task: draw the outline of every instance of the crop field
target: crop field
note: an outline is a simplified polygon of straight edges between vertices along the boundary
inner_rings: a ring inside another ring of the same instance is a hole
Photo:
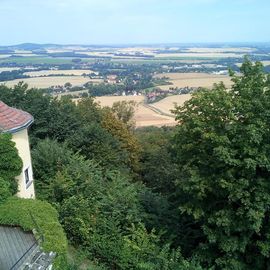
[[[70,64],[72,63],[72,59],[70,58],[57,58],[47,57],[31,56],[28,56],[24,57],[19,57],[5,58],[1,58],[0,56],[0,62],[3,63],[10,63],[25,64],[29,65],[38,64]]]
[[[52,76],[48,77],[37,77],[21,79],[18,79],[10,81],[2,82],[3,83],[10,87],[14,86],[15,85],[19,83],[17,82],[23,81],[28,84],[31,89],[31,87],[36,88],[47,88],[53,86],[62,86],[66,83],[68,82],[72,84],[74,86],[81,86],[86,83],[91,81],[91,82],[95,83],[99,83],[103,80],[95,79],[91,79],[81,76]]]
[[[48,76],[51,75],[71,75],[80,76],[84,74],[96,73],[96,72],[89,70],[82,69],[80,70],[76,70],[73,69],[69,70],[43,70],[37,71],[25,72],[24,74],[29,76],[32,77]],[[1,68],[0,71],[1,73]]]
[[[8,72],[10,71],[17,70],[21,69],[18,67],[0,67],[0,73],[3,72],[9,71]]]
[[[173,83],[171,84],[173,85],[168,85],[160,86],[160,88],[164,90],[168,90],[171,87],[201,87],[212,88],[214,83],[218,83],[222,80],[227,87],[228,87],[232,84],[231,80],[229,76],[204,73],[161,73],[163,74],[158,74],[155,76],[160,78],[164,77],[168,77],[169,82]]]
[[[262,61],[262,63],[266,66],[270,65],[270,61]]]
[[[265,66],[269,66],[270,65],[270,61],[261,61],[261,63]],[[242,63],[236,63],[237,66],[240,67],[242,66]]]
[[[102,107],[106,106],[110,107],[112,106],[114,102],[119,101],[134,101],[138,103],[142,103],[144,100],[144,96],[104,96],[100,97],[96,97],[95,100],[100,103],[100,104]]]
[[[182,95],[177,95],[169,96],[155,103],[151,104],[151,106],[166,114],[171,114],[173,117],[171,110],[174,109],[175,105],[181,106],[183,105],[185,101],[189,100],[191,97],[191,95],[189,94],[184,94]]]
[[[175,125],[175,121],[173,117],[171,117],[164,115],[159,114],[153,110],[148,107],[142,106],[144,105],[139,105],[139,106],[135,114],[136,127],[153,126],[159,126],[157,127],[164,126],[170,126]]]
[[[156,54],[155,57],[160,58],[177,58],[175,57],[184,58],[191,58],[200,59],[204,58],[208,59],[217,58],[240,58],[244,56],[246,54],[237,53],[233,53],[211,52],[200,53],[198,52],[195,53],[191,52],[175,53],[171,52],[173,53],[166,53]]]
[[[256,51],[256,49],[247,47],[235,47],[237,48],[231,47],[224,47],[216,48],[198,47],[192,47],[187,49],[187,51],[191,52],[200,53],[225,53],[229,52],[234,53],[248,53]]]
[[[165,53],[162,48],[156,47],[149,48],[145,47],[132,47],[130,48],[125,48],[117,49],[116,52],[122,54],[129,54],[134,56],[138,53],[142,55],[150,55],[155,58],[169,58],[173,59],[182,58],[204,58],[208,59],[217,58],[236,58],[243,57],[245,54],[254,52],[257,49],[245,47],[228,47],[212,48],[196,47],[192,47],[184,49],[179,50],[179,47],[172,48],[168,48]],[[104,52],[99,52],[96,54],[101,56]],[[93,55],[93,52],[90,52],[89,55]],[[111,55],[107,51],[107,56]],[[126,56],[123,57],[126,58]]]
[[[101,97],[97,97],[95,100],[100,103],[101,107],[107,106],[111,107],[115,101],[124,101],[124,100],[128,101],[133,100],[138,103],[138,105],[136,109],[134,120],[136,121],[136,127],[151,126],[151,125],[156,126],[171,125],[175,125],[175,121],[173,117],[166,116],[160,114],[148,107],[144,106],[144,96],[105,96]]]

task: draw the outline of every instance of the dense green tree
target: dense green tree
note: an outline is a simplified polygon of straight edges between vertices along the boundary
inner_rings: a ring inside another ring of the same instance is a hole
[[[164,194],[168,194],[172,192],[175,188],[174,181],[177,174],[177,169],[175,165],[171,156],[170,151],[171,140],[173,136],[174,132],[173,128],[164,127],[160,128],[154,127],[147,127],[145,128],[141,128],[136,130],[136,135],[143,150],[141,155],[140,164],[141,162],[140,170],[140,174],[143,181],[146,185],[156,192],[160,192]]]
[[[32,160],[35,178],[35,188],[38,198],[43,199],[49,200],[49,198],[52,194],[50,189],[51,181],[62,167],[68,165],[71,159],[74,154],[69,148],[66,144],[61,144],[56,141],[51,140],[47,138],[47,139],[39,141],[32,151]]]
[[[89,95],[94,96],[101,96],[118,94],[119,96],[124,90],[124,86],[122,85],[117,85],[101,83],[99,84],[88,83],[86,86],[89,92]]]
[[[3,195],[4,191],[8,191],[8,195],[10,193],[15,194],[18,190],[18,184],[16,179],[14,178],[17,176],[21,173],[22,167],[22,161],[18,154],[18,150],[16,149],[15,144],[11,139],[11,134],[6,134],[0,133],[0,178],[2,179],[2,183],[3,185],[1,189],[2,197],[5,195]],[[3,182],[7,182],[4,185]]]
[[[175,111],[179,123],[175,137],[174,150],[180,173],[177,182],[179,194],[183,198],[179,206],[181,211],[191,216],[194,222],[198,222],[203,230],[204,238],[198,239],[198,246],[196,252],[208,267],[215,265],[217,269],[268,269],[270,265],[269,257],[270,251],[269,230],[270,188],[270,143],[269,139],[270,105],[270,88],[269,79],[263,72],[262,64],[258,63],[253,64],[247,59],[241,68],[241,76],[232,75],[233,85],[230,91],[226,90],[223,84],[216,85],[212,91],[202,90],[192,96],[194,97],[182,107],[178,107]]]
[[[51,107],[50,114],[51,118],[48,123],[48,128],[49,128],[47,136],[51,138],[56,139],[61,142],[65,141],[66,139],[71,137],[75,135],[77,130],[79,129],[82,124],[79,114],[77,110],[76,105],[70,97],[64,97],[59,100],[55,99],[51,101],[50,106]]]
[[[93,159],[100,163],[103,166],[107,166],[111,168],[124,168],[127,163],[126,161],[128,156],[127,152],[121,148],[120,142],[110,133],[99,125],[94,123],[90,123],[77,130],[75,134],[67,140],[69,146],[71,146],[74,151],[78,151],[88,159]]]
[[[138,105],[135,101],[131,100],[129,101],[120,101],[114,102],[111,109],[114,114],[115,114],[117,118],[127,125],[129,129],[133,128],[135,127],[135,123],[134,118],[136,108]]]
[[[89,124],[94,122],[96,123],[100,123],[102,119],[102,114],[100,105],[96,102],[95,102],[94,98],[90,97],[86,98],[83,98],[77,102],[77,110],[79,114],[80,117],[85,124]]]
[[[102,127],[108,132],[118,141],[119,141],[122,151],[126,152],[127,154],[124,164],[125,164],[134,171],[137,171],[139,166],[139,160],[140,156],[141,148],[136,137],[134,136],[133,132],[128,129],[127,125],[120,120],[115,117],[113,113],[109,110],[105,108],[103,111]]]

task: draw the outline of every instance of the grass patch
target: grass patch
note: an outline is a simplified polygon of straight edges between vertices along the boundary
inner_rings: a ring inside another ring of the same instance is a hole
[[[30,64],[28,65],[35,64],[72,64],[72,58],[59,58],[43,57],[39,57],[31,56],[29,57],[14,57],[10,58],[0,59],[0,63],[9,63],[26,64]]]

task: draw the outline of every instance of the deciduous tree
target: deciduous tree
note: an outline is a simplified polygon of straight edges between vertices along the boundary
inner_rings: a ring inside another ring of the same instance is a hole
[[[191,215],[194,221],[200,223],[205,237],[198,246],[198,253],[204,263],[210,266],[214,265],[219,269],[268,269],[270,265],[270,231],[269,227],[270,191],[270,88],[269,80],[263,72],[262,64],[258,63],[253,64],[247,60],[241,68],[241,77],[231,74],[234,84],[231,90],[226,90],[223,84],[216,85],[212,91],[202,90],[192,96],[194,97],[182,107],[176,108],[175,113],[179,123],[175,137],[174,150],[180,173],[177,181],[177,185],[183,199],[179,206],[182,212]]]

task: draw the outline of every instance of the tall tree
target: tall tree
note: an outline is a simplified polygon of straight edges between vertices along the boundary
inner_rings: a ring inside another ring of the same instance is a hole
[[[112,107],[112,111],[116,116],[117,118],[127,125],[130,129],[135,127],[134,115],[135,113],[136,108],[138,105],[135,101],[131,100],[129,101],[120,101],[114,102]]]
[[[192,216],[194,223],[198,222],[201,226],[205,238],[200,240],[198,247],[198,253],[202,261],[209,267],[214,265],[219,269],[268,269],[270,265],[270,231],[269,227],[270,193],[270,88],[269,78],[263,72],[263,66],[259,63],[252,64],[247,59],[241,68],[242,76],[237,76],[231,73],[234,84],[229,92],[222,84],[216,85],[212,91],[202,90],[192,96],[194,97],[182,107],[176,108],[175,113],[179,123],[175,137],[174,150],[179,169],[181,172],[177,181],[178,190],[182,195],[182,200],[179,206],[182,212]]]

